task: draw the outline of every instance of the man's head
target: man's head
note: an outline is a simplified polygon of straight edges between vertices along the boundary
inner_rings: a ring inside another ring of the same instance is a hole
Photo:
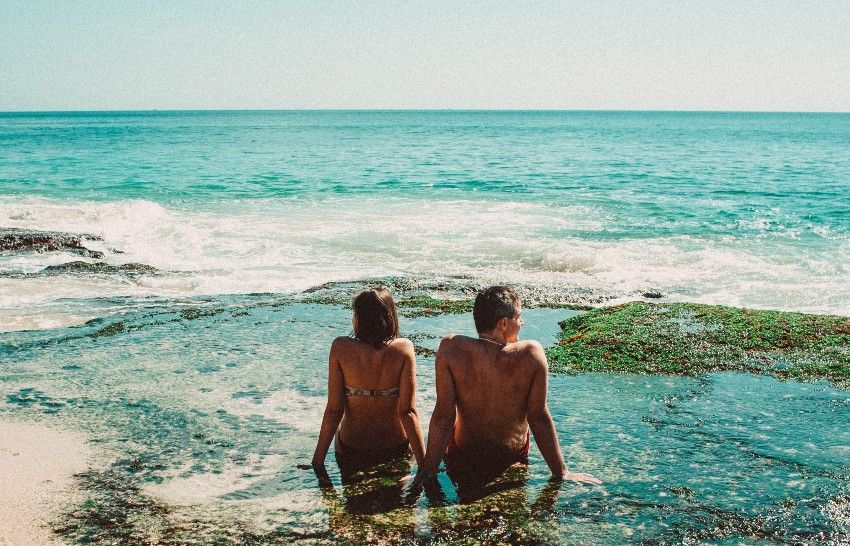
[[[498,326],[501,319],[514,319],[519,312],[521,301],[520,296],[511,288],[504,286],[492,286],[478,293],[474,304],[473,315],[476,329],[479,334],[491,332]]]

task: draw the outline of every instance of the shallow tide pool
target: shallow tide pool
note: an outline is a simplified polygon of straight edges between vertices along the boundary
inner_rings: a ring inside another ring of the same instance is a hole
[[[446,475],[440,475],[440,490],[414,495],[380,474],[365,476],[360,483],[342,485],[331,455],[327,460],[332,484],[321,488],[314,474],[295,467],[310,460],[324,407],[328,348],[333,338],[350,330],[350,311],[340,306],[304,304],[268,295],[185,300],[98,320],[79,327],[0,334],[0,418],[12,416],[85,432],[102,454],[101,463],[77,478],[87,500],[66,506],[53,528],[69,543],[175,544],[504,541],[514,543],[849,543],[850,530],[850,393],[823,383],[802,383],[737,373],[690,377],[587,374],[551,376],[549,401],[569,468],[601,477],[603,486],[553,483],[535,446],[528,469],[515,467],[475,499],[460,498]],[[418,345],[418,406],[425,429],[434,405],[433,350],[445,332],[473,333],[470,314],[403,318],[402,331]],[[529,308],[522,336],[552,344],[560,321],[574,311]]]

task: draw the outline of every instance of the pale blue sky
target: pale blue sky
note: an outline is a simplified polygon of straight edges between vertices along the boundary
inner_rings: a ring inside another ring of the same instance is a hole
[[[170,1],[0,0],[0,110],[132,109],[371,108],[648,109],[850,111],[850,1],[646,0],[536,2],[527,7],[518,2],[396,2]]]

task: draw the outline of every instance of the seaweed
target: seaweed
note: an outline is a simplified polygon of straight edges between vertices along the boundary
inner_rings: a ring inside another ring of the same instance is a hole
[[[553,371],[570,373],[603,372],[692,375],[707,372],[733,370],[772,375],[781,379],[815,380],[826,379],[840,386],[850,386],[850,318],[766,310],[756,310],[688,303],[655,304],[643,302],[631,303],[596,310],[562,321],[558,344],[546,350]]]
[[[439,299],[426,295],[420,295],[401,299],[396,303],[402,315],[413,318],[416,317],[440,315],[445,314],[460,314],[472,311],[473,304],[473,300],[469,299],[462,299],[458,300],[450,299]]]

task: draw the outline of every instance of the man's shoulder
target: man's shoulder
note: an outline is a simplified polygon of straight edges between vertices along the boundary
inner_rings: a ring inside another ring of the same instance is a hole
[[[451,333],[443,337],[440,344],[440,349],[453,349],[467,347],[477,338],[472,338],[468,336]]]
[[[517,357],[534,365],[538,365],[547,366],[547,361],[545,351],[540,343],[535,340],[522,340],[514,343],[513,346],[513,350]]]
[[[519,340],[513,344],[517,351],[533,353],[540,353],[544,351],[541,343],[536,340],[528,339],[526,340]]]

